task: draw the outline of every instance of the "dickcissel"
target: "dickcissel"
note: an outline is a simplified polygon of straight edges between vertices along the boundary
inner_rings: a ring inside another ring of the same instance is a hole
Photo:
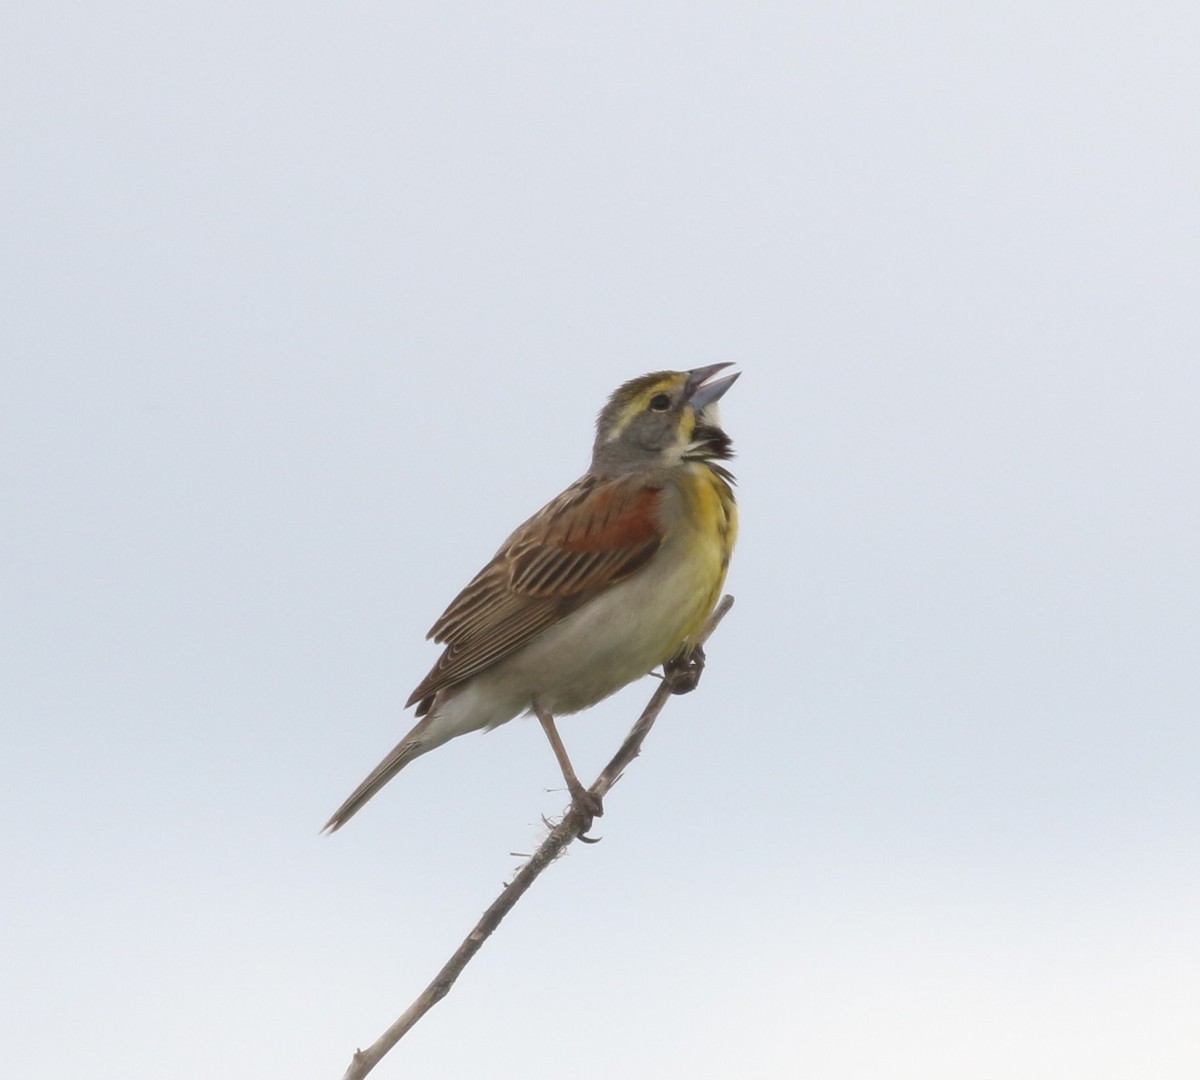
[[[552,718],[586,709],[655,668],[687,663],[702,627],[719,599],[738,528],[732,477],[722,463],[732,456],[732,442],[718,424],[717,403],[740,373],[713,378],[731,364],[721,363],[690,370],[654,372],[629,381],[615,391],[599,415],[591,465],[585,474],[516,530],[435,623],[427,636],[446,648],[408,700],[419,720],[330,818],[324,831],[336,831],[410,761],[464,733],[498,726],[526,712],[537,716],[546,730],[577,809],[588,821],[603,808],[576,778]]]

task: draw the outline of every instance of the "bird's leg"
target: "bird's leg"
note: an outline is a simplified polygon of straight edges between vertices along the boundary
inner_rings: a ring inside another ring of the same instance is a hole
[[[577,777],[558,732],[552,715],[543,709],[535,702],[532,709],[538,718],[556,757],[572,799],[573,807],[585,823],[580,833],[589,832],[593,818],[603,815],[602,799],[585,788]]]
[[[683,652],[663,664],[664,678],[673,694],[685,694],[695,689],[705,666],[705,654],[702,646],[696,645],[689,651]]]

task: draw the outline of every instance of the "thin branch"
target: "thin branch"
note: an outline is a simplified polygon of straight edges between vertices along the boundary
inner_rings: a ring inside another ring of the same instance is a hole
[[[550,832],[539,848],[519,870],[432,981],[406,1011],[367,1050],[357,1049],[342,1080],[362,1080],[417,1021],[447,994],[467,964],[534,881],[589,824],[572,808]],[[601,798],[613,787],[636,756],[670,695],[691,688],[677,686],[668,673],[664,678],[621,746],[590,788],[590,792]],[[697,642],[701,648],[733,605],[733,596],[726,595],[711,615]]]

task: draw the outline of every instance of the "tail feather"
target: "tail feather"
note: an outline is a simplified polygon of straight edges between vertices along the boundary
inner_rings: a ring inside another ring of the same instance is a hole
[[[402,769],[415,758],[441,744],[444,740],[427,738],[429,723],[427,719],[415,726],[405,737],[376,767],[362,782],[331,817],[321,831],[325,833],[334,833],[349,820]]]
[[[363,781],[327,822],[321,832],[334,833],[352,817],[403,768],[414,759],[467,732],[490,728],[513,718],[526,706],[527,702],[495,701],[488,690],[481,698],[469,682],[463,692],[458,686],[441,691],[433,698],[432,707]]]

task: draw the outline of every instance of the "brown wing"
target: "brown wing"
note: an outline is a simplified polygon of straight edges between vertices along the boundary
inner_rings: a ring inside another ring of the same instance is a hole
[[[628,576],[647,562],[662,542],[657,508],[661,490],[629,477],[602,481],[587,475],[519,528],[484,569],[460,593],[427,635],[447,647],[435,666],[412,694],[407,704],[419,703],[418,716],[427,711],[435,692],[461,682],[516,650],[600,591]]]

